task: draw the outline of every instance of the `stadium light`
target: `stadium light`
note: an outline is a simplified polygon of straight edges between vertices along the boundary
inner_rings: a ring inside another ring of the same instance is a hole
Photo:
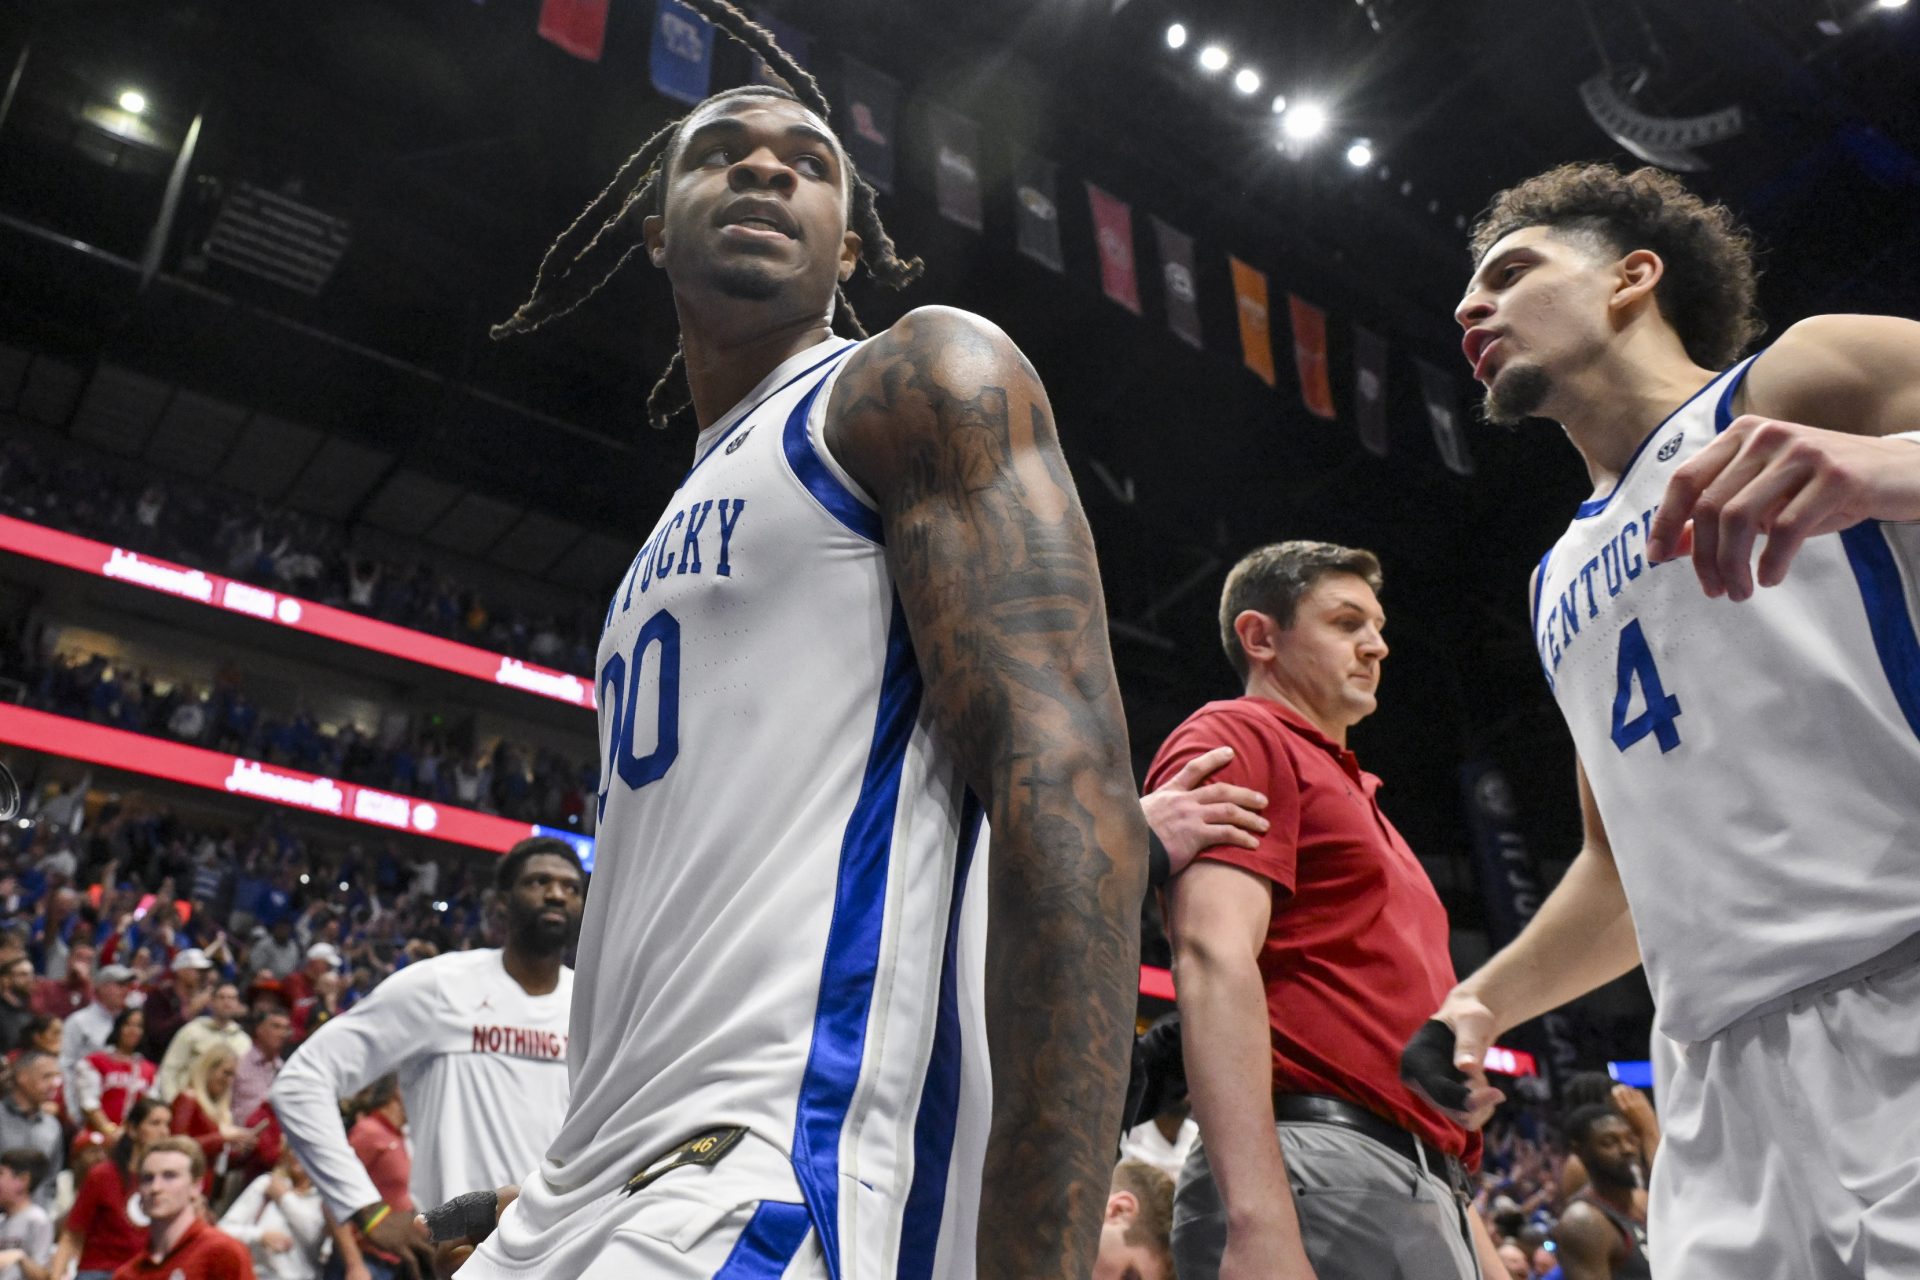
[[[1200,67],[1207,72],[1216,73],[1223,70],[1228,66],[1230,59],[1229,55],[1223,47],[1216,45],[1209,45],[1200,52],[1198,60]]]
[[[1261,85],[1261,76],[1251,68],[1242,67],[1236,74],[1234,80],[1234,85],[1237,91],[1246,96],[1250,96],[1257,92]]]
[[[1356,168],[1365,168],[1373,161],[1373,152],[1369,141],[1363,138],[1355,140],[1346,151],[1346,158],[1349,164]]]
[[[1903,8],[1907,5],[1907,0],[1877,0],[1877,7],[1890,10]]]
[[[121,110],[133,115],[141,115],[146,111],[148,104],[146,97],[138,91],[133,89],[126,89],[118,95],[118,104]]]
[[[1183,24],[1176,22],[1168,27],[1166,33],[1166,42],[1169,48],[1177,50],[1185,46],[1188,39],[1188,31]]]
[[[1321,105],[1311,102],[1301,102],[1290,107],[1282,116],[1282,128],[1288,138],[1301,142],[1309,141],[1318,137],[1324,132],[1328,124],[1327,112]]]

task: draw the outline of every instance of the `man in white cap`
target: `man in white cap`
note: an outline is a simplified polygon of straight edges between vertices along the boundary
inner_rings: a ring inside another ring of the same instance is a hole
[[[170,965],[171,983],[156,985],[148,991],[143,1008],[146,1022],[145,1055],[156,1062],[163,1058],[171,1042],[180,1029],[206,1011],[211,1001],[213,961],[199,947],[185,947],[175,955]]]
[[[290,1010],[297,1009],[301,1002],[313,996],[325,974],[338,972],[342,961],[341,953],[330,943],[321,940],[306,948],[303,967],[283,978],[281,988],[282,998]]]
[[[128,1005],[130,993],[134,990],[135,973],[126,966],[116,963],[103,966],[94,974],[92,1002],[66,1017],[60,1055],[61,1070],[66,1079],[66,1098],[78,1098],[78,1090],[74,1080],[74,1068],[79,1061],[106,1046],[114,1021]]]

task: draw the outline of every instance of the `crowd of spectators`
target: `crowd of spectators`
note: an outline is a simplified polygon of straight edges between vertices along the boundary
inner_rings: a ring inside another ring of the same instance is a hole
[[[277,508],[205,481],[175,485],[150,479],[138,484],[106,473],[75,456],[55,457],[18,438],[0,444],[0,513],[91,538],[580,675],[590,675],[601,610],[584,600],[570,612],[535,613],[511,608],[423,562],[402,565],[352,548],[345,528],[316,516]]]
[[[0,1173],[0,1221],[17,1245],[0,1244],[0,1274],[23,1258],[30,1278],[76,1263],[81,1275],[111,1273],[148,1245],[148,1230],[129,1210],[143,1157],[173,1149],[183,1154],[220,1229],[250,1251],[259,1275],[311,1278],[339,1237],[322,1219],[317,1195],[283,1143],[265,1099],[280,1060],[323,1022],[349,1007],[393,970],[448,949],[485,945],[492,861],[484,854],[427,857],[378,844],[327,844],[294,831],[276,814],[247,827],[217,828],[183,819],[167,803],[137,792],[109,801],[28,779],[25,818],[0,828]]]
[[[224,665],[210,688],[146,667],[137,670],[98,654],[49,652],[28,634],[12,643],[0,644],[0,677],[22,686],[28,706],[144,734],[163,737],[394,792],[584,833],[592,831],[594,807],[587,802],[598,784],[593,769],[548,748],[532,748],[507,741],[478,742],[470,721],[455,720],[429,731],[416,731],[405,714],[388,715],[380,726],[325,725],[304,708],[285,715],[264,709],[251,697],[235,664]]]

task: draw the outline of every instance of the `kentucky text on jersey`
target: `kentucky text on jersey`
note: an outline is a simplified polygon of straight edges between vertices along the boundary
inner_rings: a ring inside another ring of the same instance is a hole
[[[1601,589],[1609,600],[1618,598],[1649,570],[1660,568],[1665,562],[1652,562],[1644,555],[1646,534],[1658,509],[1657,505],[1619,524],[1597,554],[1582,565],[1564,591],[1554,600],[1542,603],[1537,622],[1537,642],[1550,685],[1566,651],[1578,638],[1583,620],[1598,619]],[[1541,587],[1545,587],[1544,572]]]
[[[476,1053],[506,1054],[521,1057],[560,1061],[566,1057],[567,1036],[535,1028],[495,1026],[474,1026],[472,1036],[472,1050]]]
[[[671,575],[710,573],[721,578],[732,576],[731,543],[745,508],[746,499],[722,498],[697,501],[664,520],[653,538],[640,550],[609,606],[605,624],[610,624],[616,612],[630,608],[635,594],[644,596],[654,583]]]

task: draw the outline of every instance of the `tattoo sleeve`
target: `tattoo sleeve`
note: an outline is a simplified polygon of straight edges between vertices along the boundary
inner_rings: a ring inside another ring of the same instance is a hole
[[[978,1275],[984,1280],[1085,1279],[1093,1266],[1127,1081],[1138,976],[1138,911],[1145,885],[1147,845],[1108,642],[1102,587],[1088,527],[1059,447],[1049,405],[1036,373],[1002,332],[963,312],[931,307],[911,314],[857,355],[836,386],[828,417],[829,444],[880,504],[891,571],[905,611],[936,728],[983,804],[990,822],[989,942],[986,981],[994,1108],[981,1199]]]

